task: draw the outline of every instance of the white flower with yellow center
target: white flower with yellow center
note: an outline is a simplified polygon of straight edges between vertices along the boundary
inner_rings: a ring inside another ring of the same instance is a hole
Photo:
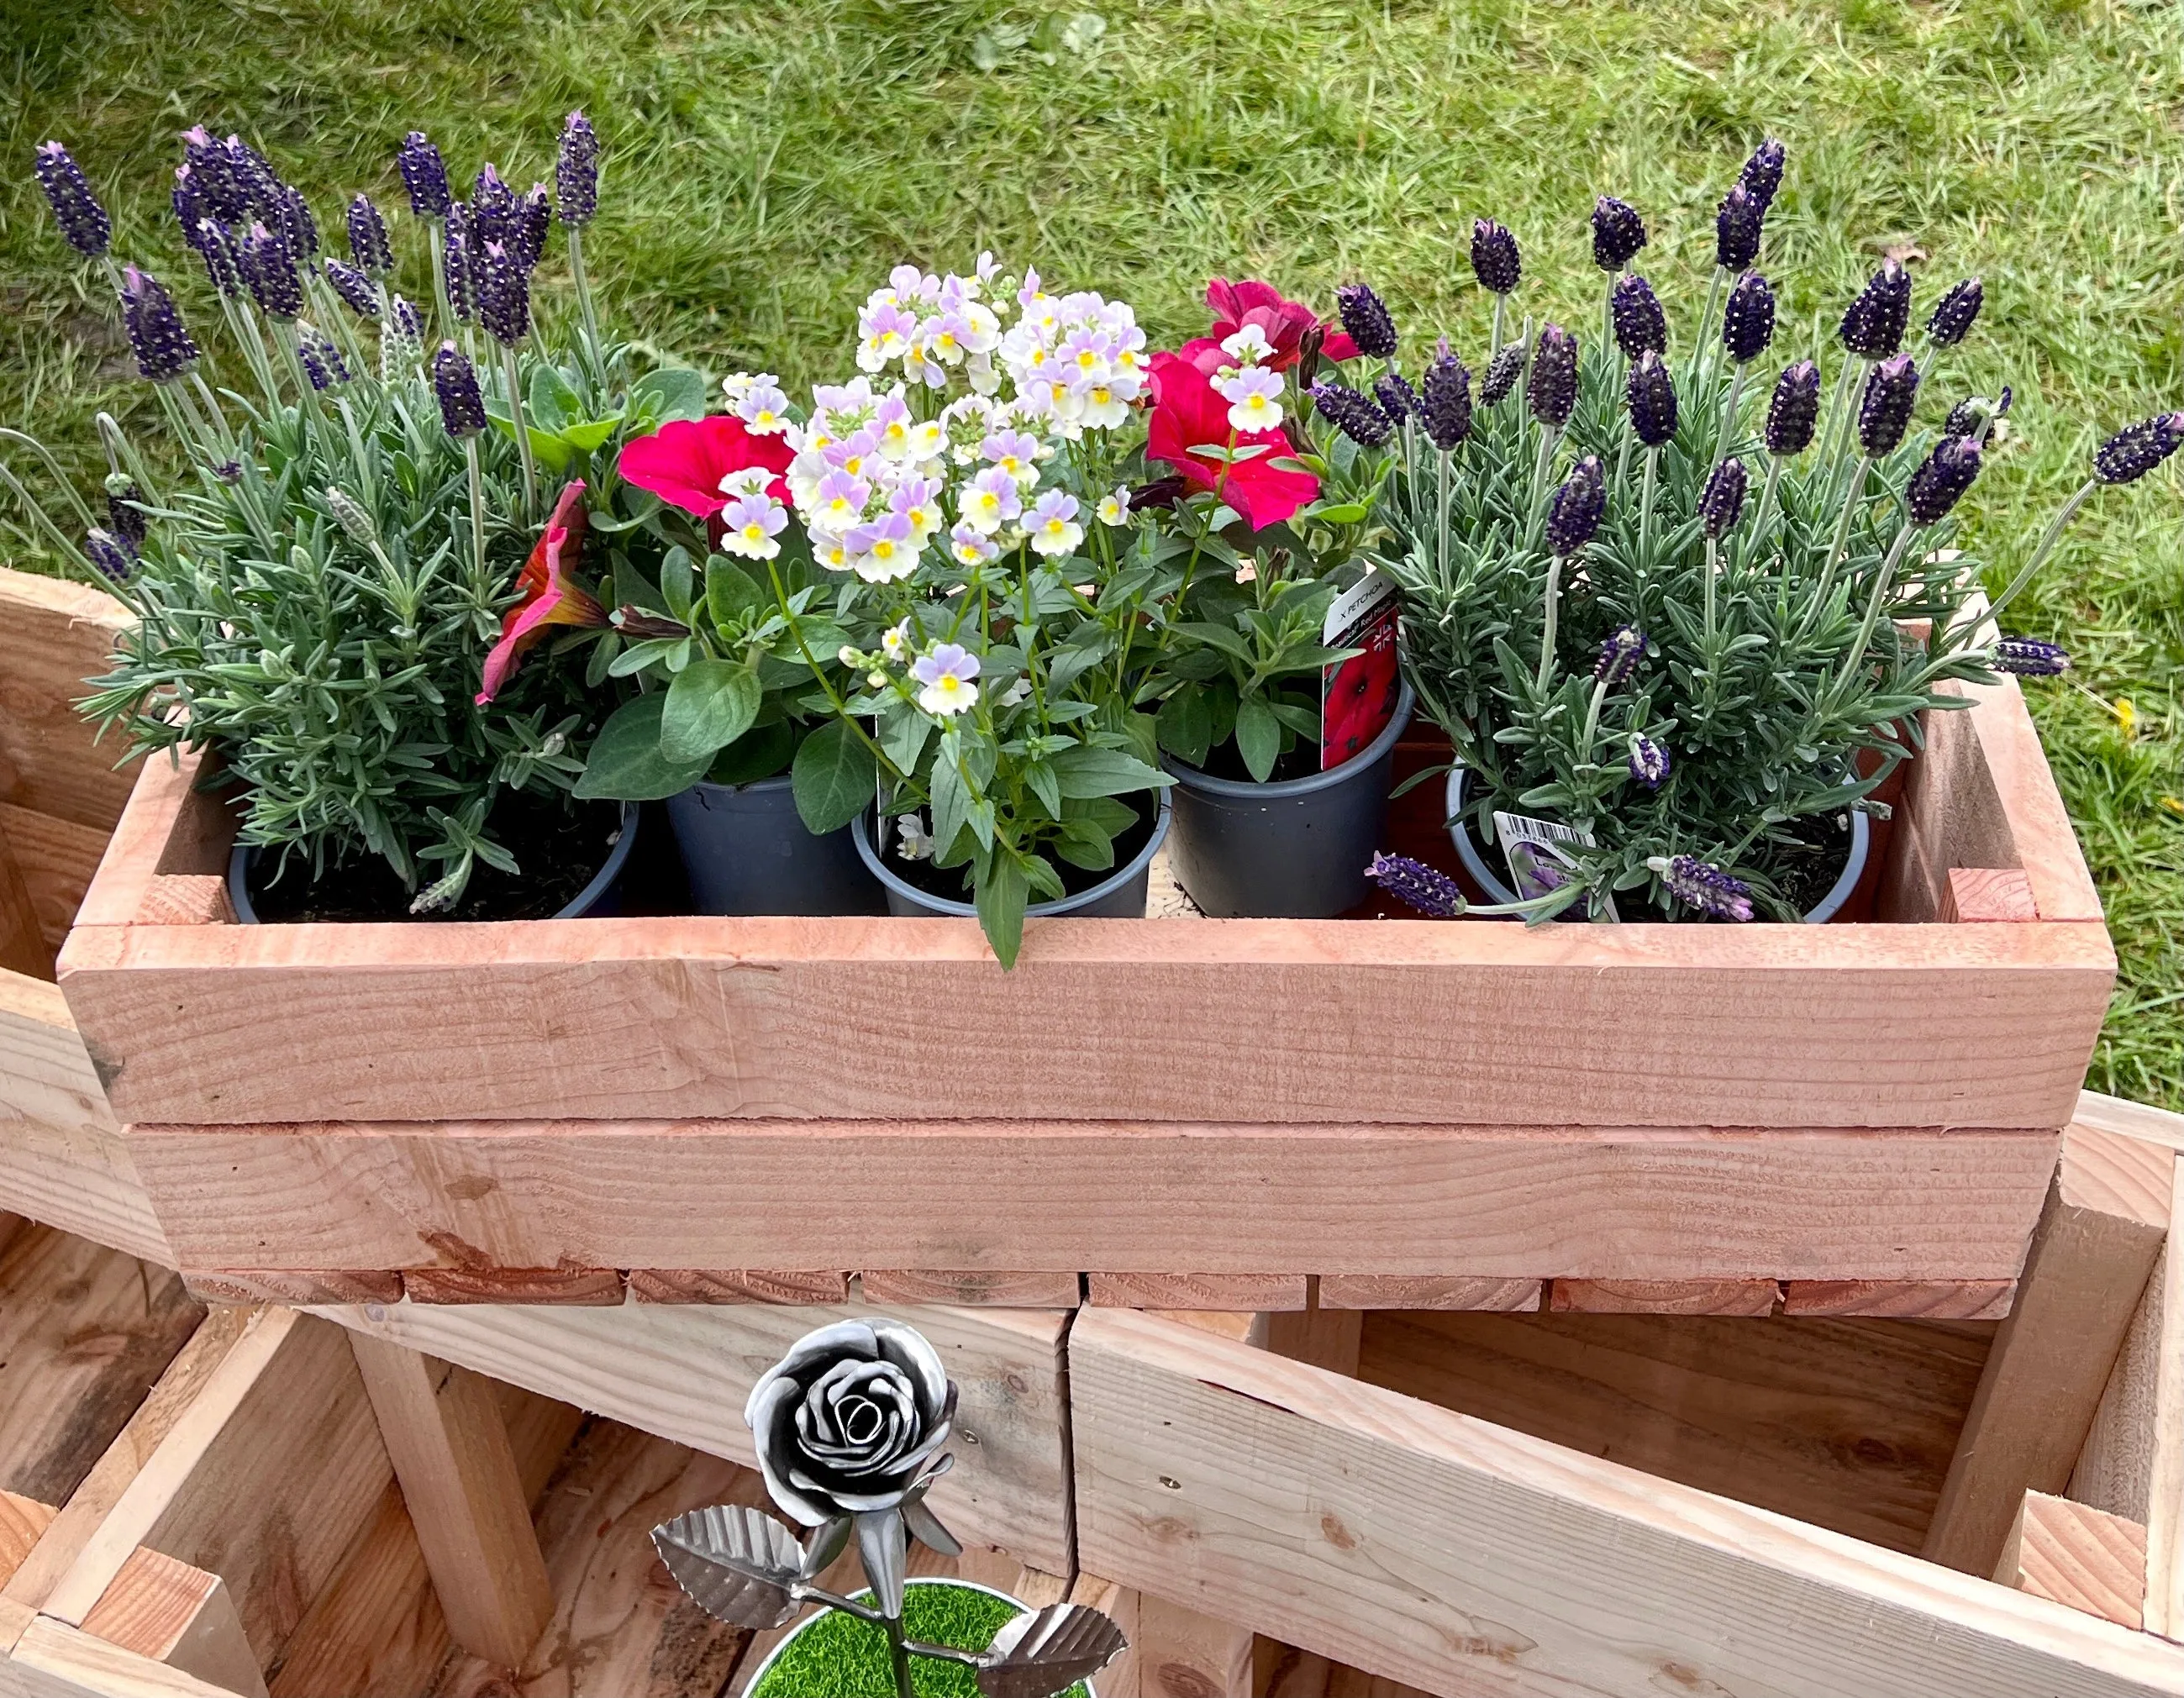
[[[1275,349],[1260,326],[1255,324],[1246,324],[1222,341],[1220,347],[1240,367],[1261,364],[1273,355]]]
[[[1025,526],[1033,551],[1045,556],[1061,556],[1072,552],[1084,538],[1083,526],[1075,522],[1079,509],[1073,497],[1059,489],[1047,491],[1026,516]]]
[[[1111,527],[1119,528],[1128,525],[1130,518],[1130,493],[1127,485],[1119,485],[1101,500],[1095,511],[1100,522]]]
[[[978,691],[974,681],[980,670],[980,661],[960,645],[944,643],[916,661],[911,669],[911,676],[922,687],[918,698],[919,705],[929,713],[946,716],[963,713],[976,704]]]
[[[1284,392],[1281,375],[1265,367],[1248,366],[1233,375],[1214,379],[1212,387],[1229,404],[1228,416],[1231,427],[1241,433],[1270,431],[1280,426],[1284,416],[1280,401]]]

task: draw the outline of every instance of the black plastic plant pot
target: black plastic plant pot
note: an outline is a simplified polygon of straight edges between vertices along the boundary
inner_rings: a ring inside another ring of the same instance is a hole
[[[1364,871],[1382,843],[1396,748],[1412,716],[1415,696],[1406,682],[1390,722],[1373,743],[1340,766],[1297,779],[1262,783],[1221,778],[1171,759],[1163,763],[1176,778],[1173,867],[1184,892],[1208,917],[1333,917],[1361,905],[1371,893]]]
[[[1470,834],[1462,810],[1466,771],[1461,765],[1451,768],[1446,783],[1446,806],[1450,834],[1462,868],[1491,903],[1513,903],[1519,899],[1503,877],[1492,870]],[[1845,867],[1820,902],[1803,915],[1804,924],[1825,924],[1834,920],[1852,894],[1866,866],[1870,849],[1870,823],[1866,813],[1852,811],[1852,841]]]
[[[636,844],[641,812],[638,803],[621,803],[621,823],[615,843],[594,877],[575,898],[549,918],[612,917],[620,912],[623,877]],[[259,853],[259,846],[237,844],[231,853],[226,877],[230,899],[239,923],[261,924],[249,892],[249,878]]]
[[[878,915],[887,911],[883,893],[857,853],[849,827],[820,837],[806,830],[794,804],[791,779],[783,774],[738,787],[701,782],[666,799],[666,808],[696,913],[712,915]]]
[[[1150,866],[1169,832],[1173,811],[1168,793],[1162,793],[1152,832],[1134,855],[1100,882],[1063,900],[1034,904],[1026,910],[1027,919],[1058,916],[1143,918],[1147,905]],[[872,813],[867,812],[852,824],[855,847],[865,865],[884,888],[889,914],[900,917],[939,916],[977,917],[973,903],[937,897],[900,878],[883,864],[874,847],[872,831]]]

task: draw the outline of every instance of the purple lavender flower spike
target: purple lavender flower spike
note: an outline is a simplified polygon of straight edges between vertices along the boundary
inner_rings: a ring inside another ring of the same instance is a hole
[[[315,221],[301,192],[292,187],[280,184],[279,223],[291,251],[301,263],[316,257],[320,250],[320,238]]]
[[[2003,637],[1996,643],[1992,663],[1997,670],[2023,676],[2053,676],[2068,671],[2071,663],[2067,652],[2057,644],[2044,640],[2019,637]]]
[[[1627,400],[1633,428],[1640,442],[1648,448],[1658,448],[1674,438],[1678,421],[1678,403],[1673,379],[1666,363],[1657,354],[1648,351],[1631,368],[1627,384]]]
[[[85,555],[101,575],[117,586],[126,584],[134,575],[136,568],[135,557],[116,537],[103,529],[94,528],[86,536],[84,549]]]
[[[1597,198],[1591,217],[1593,253],[1596,265],[1604,271],[1613,272],[1622,270],[1648,241],[1641,215],[1629,203],[1613,197],[1603,196]]]
[[[473,244],[468,207],[463,203],[453,203],[445,209],[443,240],[444,275],[449,304],[459,322],[471,323],[475,313],[478,293],[477,257]]]
[[[530,330],[529,277],[517,254],[502,242],[488,242],[484,248],[477,277],[479,322],[504,346],[512,348],[522,340]]]
[[[197,225],[207,212],[207,203],[203,191],[191,167],[186,164],[176,169],[174,187],[170,194],[170,206],[187,241],[195,248]]]
[[[346,214],[346,229],[352,261],[358,270],[374,281],[384,280],[394,267],[391,243],[385,221],[376,204],[367,194],[359,193],[349,203]]]
[[[1610,292],[1610,315],[1616,342],[1624,358],[1635,362],[1646,352],[1665,354],[1667,345],[1667,328],[1663,309],[1653,289],[1642,276],[1627,272],[1617,279]]]
[[[1747,270],[1756,261],[1761,243],[1765,209],[1762,202],[1741,182],[1733,186],[1719,205],[1717,218],[1717,265],[1732,274]]]
[[[1906,488],[1906,504],[1911,524],[1920,526],[1932,526],[1946,517],[1968,490],[1980,471],[1982,456],[1979,445],[1970,439],[1944,438],[1914,473]]]
[[[1549,552],[1564,559],[1577,554],[1593,540],[1603,516],[1606,496],[1603,470],[1598,458],[1589,455],[1580,460],[1552,498],[1544,534]]]
[[[65,148],[56,141],[49,141],[36,148],[33,170],[66,242],[86,258],[101,258],[108,253],[113,231],[110,218],[97,198],[85,175]]]
[[[1364,875],[1392,896],[1416,911],[1433,918],[1453,919],[1466,912],[1467,902],[1457,882],[1447,874],[1413,858],[1375,853]]]
[[[1423,378],[1422,418],[1429,439],[1442,452],[1452,451],[1468,437],[1474,423],[1469,370],[1450,350],[1444,337],[1434,359],[1429,363]]]
[[[506,246],[518,209],[518,198],[489,161],[481,168],[474,181],[472,194],[468,203],[472,238],[481,252],[487,242],[498,241]]]
[[[1747,160],[1740,173],[1739,182],[1757,202],[1763,215],[1769,209],[1782,180],[1786,161],[1785,144],[1774,137],[1765,138]]]
[[[1937,303],[1927,323],[1928,336],[1938,346],[1955,346],[1964,342],[1976,321],[1983,304],[1983,284],[1981,279],[1974,276],[1951,286]]]
[[[2101,482],[2112,485],[2131,484],[2145,476],[2172,455],[2184,442],[2184,411],[2155,416],[2125,427],[2100,445],[2094,456],[2095,475]]]
[[[597,212],[599,179],[599,142],[595,132],[582,110],[572,111],[566,120],[556,164],[555,185],[560,221],[575,229],[591,223]]]
[[[247,187],[237,181],[224,144],[200,124],[183,134],[186,164],[206,210],[225,224],[233,224],[251,210]]]
[[[421,339],[423,326],[421,315],[415,305],[402,296],[393,297],[391,306],[391,323],[396,333],[413,340]]]
[[[1719,462],[1710,475],[1700,497],[1699,511],[1705,536],[1718,539],[1736,526],[1740,520],[1747,490],[1747,474],[1742,460],[1733,456]]]
[[[1632,777],[1649,790],[1658,790],[1669,775],[1673,765],[1667,749],[1641,732],[1631,737],[1627,765]]]
[[[259,219],[279,223],[284,202],[283,186],[264,156],[238,136],[231,134],[222,144],[222,153],[228,175],[243,203],[244,210]]]
[[[107,490],[108,527],[133,557],[139,554],[148,533],[148,521],[140,504],[146,499],[142,487],[121,475],[109,479]]]
[[[409,132],[397,154],[397,166],[409,198],[413,214],[423,220],[437,221],[445,219],[453,200],[444,163],[437,149],[421,130]]]
[[[1716,918],[1748,922],[1753,916],[1749,886],[1714,865],[1690,855],[1680,855],[1671,858],[1652,857],[1646,862],[1671,896],[1685,905]]]
[[[1625,625],[1613,631],[1603,643],[1595,669],[1596,681],[1613,688],[1630,679],[1647,649],[1647,639],[1636,626]]]
[[[1366,448],[1379,448],[1388,442],[1393,431],[1393,423],[1372,398],[1342,384],[1322,381],[1309,392],[1318,411],[1353,442]]]
[[[1770,403],[1764,432],[1764,443],[1771,454],[1782,458],[1795,457],[1809,447],[1816,431],[1821,383],[1819,370],[1813,360],[1802,360],[1786,368],[1779,377]]]
[[[1375,399],[1391,420],[1399,425],[1407,419],[1423,419],[1423,403],[1416,389],[1402,375],[1391,370],[1383,373],[1373,381],[1373,392]]]
[[[1397,332],[1385,303],[1368,284],[1352,283],[1339,286],[1334,292],[1341,322],[1362,355],[1373,359],[1390,359],[1397,349]]]
[[[1897,353],[1872,366],[1860,404],[1857,430],[1862,451],[1874,459],[1883,458],[1901,444],[1911,417],[1920,375],[1909,355]]]
[[[1527,381],[1527,400],[1535,418],[1552,429],[1565,428],[1574,408],[1578,388],[1579,339],[1558,325],[1548,323],[1538,332]]]
[[[1517,288],[1522,274],[1519,248],[1513,233],[1496,220],[1475,219],[1470,253],[1473,269],[1479,286],[1497,295],[1507,296]]]
[[[544,183],[538,183],[518,202],[509,222],[510,251],[526,273],[535,268],[542,257],[553,219],[550,195]]]
[[[1847,309],[1840,328],[1841,341],[1847,351],[1869,359],[1878,359],[1897,353],[1908,323],[1911,292],[1910,275],[1897,259],[1889,258]]]
[[[351,381],[353,378],[332,338],[306,321],[298,325],[298,357],[313,389],[322,392],[334,385]]]
[[[1479,404],[1490,408],[1498,404],[1513,392],[1525,366],[1525,348],[1521,342],[1507,343],[1490,360],[1480,387]]]
[[[1769,347],[1775,327],[1775,298],[1765,277],[1758,272],[1747,270],[1731,287],[1725,303],[1722,331],[1724,347],[1734,363],[1742,365],[1756,359]]]
[[[208,216],[200,219],[191,244],[202,258],[210,285],[220,294],[231,299],[242,294],[243,285],[232,232],[216,220]]]
[[[131,265],[124,270],[123,305],[125,331],[141,376],[153,382],[168,382],[181,377],[199,358],[199,350],[183,324],[170,293],[157,279]]]
[[[263,222],[254,222],[241,241],[237,258],[241,276],[261,309],[277,320],[294,320],[303,310],[303,287],[294,255],[281,235],[269,229]]]
[[[486,428],[487,417],[475,368],[454,342],[444,341],[434,357],[432,376],[446,434],[459,438],[477,435]]]
[[[370,280],[361,271],[337,259],[330,258],[323,262],[325,275],[337,296],[354,311],[362,317],[374,319],[379,316],[380,309],[376,292]]]

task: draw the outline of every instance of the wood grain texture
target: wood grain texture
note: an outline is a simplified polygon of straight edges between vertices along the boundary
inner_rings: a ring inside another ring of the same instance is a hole
[[[53,975],[54,952],[45,934],[7,828],[7,821],[0,818],[0,971],[49,980]]]
[[[1086,1566],[1123,1584],[1263,1631],[1383,1677],[1443,1693],[1490,1691],[1503,1698],[1671,1691],[1761,1693],[1784,1698],[2088,1698],[2184,1690],[2184,1653],[2158,1640],[1888,1552],[1134,1312],[1092,1309],[1077,1317],[1070,1344],[1080,1545]]]
[[[1328,1308],[1441,1310],[1504,1311],[1537,1310],[1543,1296],[1541,1280],[1449,1276],[1329,1275],[1320,1278],[1320,1302]]]
[[[1087,1300],[1094,1306],[1163,1310],[1263,1312],[1303,1310],[1306,1306],[1307,1283],[1305,1274],[1113,1273],[1094,1272],[1086,1276]]]
[[[1998,1583],[2088,1612],[2134,1630],[2142,1628],[2146,1574],[2146,1529],[2142,1525],[2061,1497],[2028,1491],[2013,1527],[1994,1577]]]
[[[462,1648],[499,1667],[519,1667],[554,1612],[554,1596],[531,1518],[530,1505],[491,1383],[472,1372],[365,1333],[348,1336],[451,1634]]]
[[[2019,869],[1979,869],[1952,868],[1943,893],[1938,917],[1942,923],[2022,923],[2038,919],[2030,875]]]
[[[1250,1629],[1149,1594],[1139,1594],[1137,1668],[1143,1698],[1253,1698],[1253,1634]]]
[[[1783,1313],[1791,1316],[1858,1315],[1886,1317],[1980,1321],[1999,1320],[2007,1316],[2014,1304],[2017,1286],[2015,1280],[1972,1282],[1793,1281],[1785,1284]]]
[[[875,1311],[861,1306],[628,1305],[618,1310],[404,1306],[318,1310],[314,1312],[749,1467],[755,1461],[741,1412],[751,1386],[800,1336],[831,1321]],[[1000,1547],[1056,1573],[1072,1567],[1061,1350],[1065,1316],[1039,1311],[923,1308],[902,1312],[933,1344],[961,1389],[956,1467],[933,1488],[933,1509],[961,1537]]]
[[[4,1585],[18,1570],[52,1523],[57,1512],[53,1507],[17,1494],[0,1489],[0,1585]]]
[[[185,1272],[181,1279],[190,1295],[203,1304],[256,1305],[276,1303],[304,1307],[314,1304],[351,1304],[399,1301],[403,1294],[403,1278],[398,1272],[352,1272],[266,1270]]]
[[[739,1122],[715,1121],[131,1129],[130,1145],[183,1265],[200,1268],[520,1267],[571,1261],[603,1268],[797,1267],[838,1255],[868,1267],[1176,1273],[1178,1221],[1189,1220],[1195,1272],[1318,1274],[1339,1254],[1346,1273],[1622,1278],[2014,1278],[2050,1180],[2059,1137],[2045,1132],[1669,1130],[1640,1127],[1169,1125],[1157,1122]],[[1015,1176],[1008,1208],[993,1206],[995,1172]]]
[[[111,1644],[75,1627],[40,1615],[28,1624],[9,1657],[0,1660],[0,1698],[237,1698],[233,1692]]]
[[[81,824],[0,801],[0,838],[5,838],[16,862],[31,910],[42,936],[56,952],[64,938],[107,845],[111,822],[103,827]]]
[[[73,704],[86,693],[82,680],[104,671],[116,635],[131,622],[125,608],[112,597],[82,586],[0,568],[0,803],[103,832],[113,829],[130,794],[134,772],[113,769],[121,750],[111,738],[101,745]]]
[[[1073,1272],[865,1270],[858,1278],[865,1300],[877,1303],[921,1304],[937,1303],[966,1306],[1074,1309],[1079,1301],[1079,1280]]]
[[[2184,1152],[2184,1115],[2094,1092],[2081,1091],[2075,1119],[2081,1124]]]
[[[234,925],[237,921],[225,877],[218,874],[164,874],[153,877],[134,922],[150,925]]]
[[[1696,1489],[1720,1494],[1892,1550],[1916,1551],[1924,1536],[1995,1328],[1991,1324],[1825,1318],[1383,1313],[1368,1315],[1358,1376],[1369,1382]]]
[[[714,1271],[688,1269],[632,1268],[625,1281],[632,1301],[676,1303],[716,1303],[839,1304],[849,1297],[849,1275],[837,1272],[754,1271]]]
[[[1767,1316],[1773,1313],[1782,1295],[1775,1280],[1609,1280],[1557,1278],[1551,1283],[1546,1306],[1553,1312],[1618,1314]]]
[[[2168,1153],[2075,1125],[2066,1133],[2062,1156],[2024,1268],[2013,1311],[2003,1322],[1967,1420],[1924,1551],[1930,1559],[1973,1574],[1991,1575],[2025,1489],[2059,1493],[2067,1484],[2168,1224],[2157,1166]]]
[[[178,1278],[115,1251],[41,1225],[23,1228],[0,1253],[0,1487],[51,1504],[64,1504],[87,1476],[191,1337],[205,1311],[184,1294]]]
[[[248,1698],[268,1698],[265,1679],[231,1594],[220,1577],[143,1546],[131,1556],[82,1624],[85,1633]]]
[[[621,1306],[626,1300],[621,1275],[613,1267],[495,1267],[482,1269],[465,1267],[410,1268],[401,1276],[404,1293],[412,1303],[429,1305],[554,1305],[599,1307]]]

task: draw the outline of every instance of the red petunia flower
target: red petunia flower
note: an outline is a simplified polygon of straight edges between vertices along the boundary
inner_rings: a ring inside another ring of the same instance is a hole
[[[1149,366],[1155,401],[1149,427],[1148,457],[1166,462],[1192,483],[1217,492],[1255,531],[1287,520],[1318,495],[1318,480],[1308,471],[1278,469],[1272,462],[1293,454],[1294,448],[1283,430],[1235,433],[1228,420],[1228,404],[1213,390],[1208,375],[1181,354],[1162,352],[1155,354]],[[1267,451],[1240,461],[1223,463],[1189,451],[1208,444],[1238,447],[1261,446]]]
[[[561,493],[552,515],[517,579],[521,598],[504,615],[502,633],[485,660],[477,705],[490,704],[511,675],[521,654],[544,636],[550,625],[594,629],[610,623],[603,605],[572,580],[587,528],[583,482],[572,480]]]
[[[710,414],[696,420],[671,420],[651,436],[633,439],[624,446],[618,462],[619,475],[630,482],[695,515],[710,518],[721,511],[729,498],[721,487],[722,481],[733,472],[760,465],[777,474],[769,487],[777,498],[787,503],[788,491],[783,477],[794,455],[784,435],[753,435],[737,417]]]
[[[1317,326],[1326,331],[1321,357],[1332,362],[1356,358],[1359,350],[1347,333],[1323,320],[1306,304],[1285,299],[1273,286],[1255,279],[1235,282],[1217,278],[1209,282],[1206,298],[1215,320],[1206,336],[1185,344],[1181,354],[1211,376],[1223,364],[1232,363],[1220,348],[1220,342],[1248,324],[1258,326],[1275,351],[1263,364],[1274,370],[1287,370],[1298,363],[1304,333]]]

